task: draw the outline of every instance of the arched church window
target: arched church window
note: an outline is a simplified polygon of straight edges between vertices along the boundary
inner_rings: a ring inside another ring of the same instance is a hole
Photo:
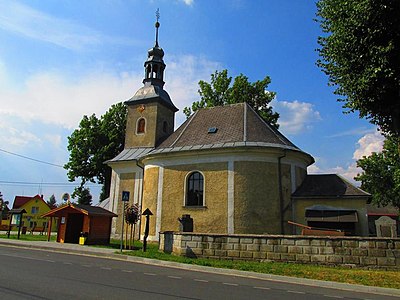
[[[204,204],[203,198],[204,184],[204,179],[203,175],[199,172],[194,172],[187,177],[186,198],[186,206],[203,206]]]
[[[137,134],[141,134],[145,133],[145,130],[146,122],[144,118],[140,118],[137,123]]]

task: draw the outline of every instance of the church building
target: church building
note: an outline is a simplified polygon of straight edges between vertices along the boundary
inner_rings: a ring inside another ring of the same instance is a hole
[[[109,210],[118,215],[113,221],[112,232],[116,234],[120,233],[123,212],[122,191],[128,191],[130,195],[129,204],[137,203],[142,211],[148,208],[154,214],[150,218],[149,240],[158,240],[160,231],[180,231],[181,217],[188,214],[193,221],[193,231],[201,233],[246,234],[290,234],[299,233],[297,228],[287,222],[292,221],[307,225],[309,221],[325,227],[345,227],[354,234],[365,235],[367,228],[365,205],[369,195],[336,175],[307,175],[307,167],[314,163],[313,157],[300,149],[273,127],[265,122],[247,103],[201,109],[195,112],[174,132],[175,114],[178,110],[164,87],[164,74],[166,66],[163,60],[164,52],[158,43],[159,22],[156,22],[156,39],[154,47],[148,50],[148,57],[144,64],[145,74],[142,87],[126,103],[128,110],[125,143],[125,150],[106,163],[113,169],[112,177]],[[143,218],[139,228],[143,234],[145,223]],[[324,218],[329,223],[324,225]]]

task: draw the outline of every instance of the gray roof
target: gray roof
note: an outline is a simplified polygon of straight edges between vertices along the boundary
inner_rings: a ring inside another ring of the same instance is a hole
[[[144,147],[139,147],[137,148],[127,148],[125,149],[115,157],[112,159],[105,162],[107,163],[120,161],[124,161],[137,160],[151,152],[154,148]]]
[[[139,104],[144,104],[150,102],[158,101],[174,111],[174,112],[178,111],[178,110],[173,103],[168,94],[162,87],[157,85],[153,85],[147,82],[146,82],[144,86],[137,91],[134,96],[125,102],[126,105]]]
[[[155,148],[131,148],[125,149],[116,157],[107,162],[137,160],[149,154],[155,154],[196,150],[223,148],[246,147],[260,147],[286,149],[295,151],[302,152],[299,148],[292,143],[276,129],[267,123],[246,103],[240,103],[231,105],[200,109],[188,119],[173,133],[159,145]],[[215,128],[215,133],[209,133],[209,128]],[[313,161],[312,157],[305,153],[309,156],[311,161]]]
[[[200,109],[181,125],[176,131],[157,147],[153,153],[187,150],[215,148],[237,147],[246,146],[275,147],[299,151],[301,150],[292,143],[277,130],[266,122],[246,103],[241,103],[232,105]],[[216,133],[209,133],[209,128],[216,128]]]
[[[297,198],[331,198],[354,197],[360,197],[369,198],[370,194],[355,186],[340,176],[336,174],[312,174],[307,176],[301,185],[292,195],[292,197]]]
[[[109,210],[110,203],[110,199],[109,197],[107,198],[95,205],[96,206],[100,207],[104,209]]]
[[[86,205],[78,204],[73,204],[73,206],[86,211],[87,212],[89,216],[106,216],[113,217],[117,216],[117,215],[101,207],[97,206]]]

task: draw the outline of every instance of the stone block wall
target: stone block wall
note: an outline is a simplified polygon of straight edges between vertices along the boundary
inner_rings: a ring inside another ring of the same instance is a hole
[[[339,237],[301,236],[295,235],[291,236],[281,235],[234,235],[167,232],[160,232],[159,250],[181,256],[222,259],[291,262],[317,264],[352,266],[368,268],[400,269],[400,238]]]

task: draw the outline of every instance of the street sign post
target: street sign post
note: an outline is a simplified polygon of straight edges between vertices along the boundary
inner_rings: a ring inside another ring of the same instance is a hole
[[[129,201],[130,192],[128,191],[122,191],[122,195],[123,209],[122,216],[121,233],[120,250],[121,253],[122,251],[123,245],[123,241],[124,223],[124,219],[125,211]]]

